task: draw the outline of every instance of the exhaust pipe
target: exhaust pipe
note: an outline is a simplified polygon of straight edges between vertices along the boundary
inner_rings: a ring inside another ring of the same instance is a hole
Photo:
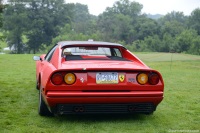
[[[74,107],[74,112],[77,112],[75,113],[79,112],[79,107]]]
[[[137,106],[128,106],[128,111],[132,112],[137,110]]]
[[[84,107],[82,106],[75,106],[74,108],[74,112],[79,113],[81,113],[85,111]]]
[[[84,107],[79,107],[79,111],[82,112],[84,112]]]
[[[134,107],[133,106],[129,106],[128,109],[130,112],[134,111]]]

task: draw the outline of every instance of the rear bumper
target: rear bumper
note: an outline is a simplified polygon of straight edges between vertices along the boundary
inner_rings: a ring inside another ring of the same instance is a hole
[[[161,91],[145,91],[123,92],[64,92],[50,91],[46,93],[45,100],[48,105],[54,113],[63,114],[84,113],[152,113],[156,108],[158,104],[162,101],[163,97],[163,92]]]
[[[163,96],[163,92],[161,91],[139,91],[117,92],[90,92],[74,91],[75,92],[71,91],[48,91],[46,95],[48,97],[53,97],[51,98],[59,97],[57,98],[62,97],[156,97]]]

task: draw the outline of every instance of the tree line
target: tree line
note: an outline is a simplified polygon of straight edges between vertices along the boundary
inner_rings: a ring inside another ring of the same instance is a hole
[[[24,0],[10,0],[7,4],[3,6],[3,10],[1,13],[0,22],[1,30],[5,35],[9,47],[14,47],[13,53],[31,53],[46,52],[46,50],[57,42],[65,40],[85,40],[92,39],[96,41],[104,41],[120,43],[124,45],[132,51],[142,51],[165,52],[181,52],[200,55],[200,8],[194,9],[192,13],[187,17],[183,12],[177,12],[173,11],[158,19],[149,18],[146,14],[141,13],[143,5],[134,1],[124,0],[120,0],[114,3],[112,7],[108,7],[103,13],[98,16],[91,15],[88,10],[88,6],[78,3],[75,4],[71,3],[67,3],[63,0]]]

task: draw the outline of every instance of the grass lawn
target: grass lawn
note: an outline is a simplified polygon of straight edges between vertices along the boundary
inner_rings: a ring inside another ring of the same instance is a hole
[[[42,117],[37,114],[38,98],[38,92],[35,88],[35,63],[32,59],[32,55],[0,55],[0,132],[6,133],[13,132],[17,132],[52,133],[72,132],[85,133],[97,133],[101,132],[118,133],[141,132],[148,132],[152,133],[159,132],[200,132],[200,60],[200,56],[196,56],[183,54],[153,53],[137,53],[135,54],[149,66],[161,72],[165,83],[165,97],[153,115],[86,115],[80,116],[70,115],[54,117]]]

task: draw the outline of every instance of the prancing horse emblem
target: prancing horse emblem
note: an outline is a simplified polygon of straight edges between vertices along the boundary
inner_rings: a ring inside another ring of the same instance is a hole
[[[121,74],[119,75],[119,79],[122,83],[124,81],[125,77],[125,75]]]
[[[84,82],[84,78],[80,78],[80,80],[83,84]]]

